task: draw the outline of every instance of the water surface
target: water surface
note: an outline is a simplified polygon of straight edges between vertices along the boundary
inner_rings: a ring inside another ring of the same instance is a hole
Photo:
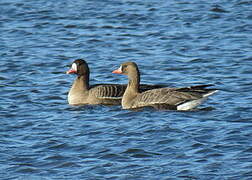
[[[40,0],[36,1],[8,0],[0,0],[0,86],[1,90],[0,99],[0,156],[0,179],[205,179],[251,179],[252,175],[252,110],[252,77],[252,2],[243,0],[221,1],[170,1],[160,0],[134,1],[128,0],[116,1],[112,0],[102,1],[97,0],[51,1]],[[112,74],[111,71],[117,68],[123,61],[135,61],[139,66],[143,83],[165,84],[174,87],[180,87],[198,84],[215,84],[220,91],[203,104],[202,108],[213,107],[212,111],[200,111],[186,112],[145,110],[141,111],[122,110],[120,106],[88,106],[72,107],[67,104],[67,93],[75,77],[64,73],[75,58],[84,58],[89,64],[91,72],[91,83],[127,83],[127,77]]]

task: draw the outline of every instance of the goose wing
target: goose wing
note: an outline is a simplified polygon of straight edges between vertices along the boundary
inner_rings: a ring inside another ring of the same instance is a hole
[[[202,98],[202,95],[198,93],[192,92],[182,92],[177,90],[173,88],[159,88],[161,89],[157,89],[146,91],[138,95],[134,100],[133,107],[131,108],[137,108],[147,106],[154,106],[161,105],[169,107],[172,109],[185,102]]]
[[[125,84],[96,84],[98,85],[93,85],[90,90],[93,95],[95,95],[95,97],[102,99],[122,99],[122,97],[127,87],[127,85]],[[165,85],[157,85],[141,84],[139,88],[140,92],[143,92],[154,89],[165,87]]]
[[[91,87],[90,92],[91,94],[97,98],[102,99],[121,99],[125,90],[127,86],[126,85],[114,84],[99,84]]]

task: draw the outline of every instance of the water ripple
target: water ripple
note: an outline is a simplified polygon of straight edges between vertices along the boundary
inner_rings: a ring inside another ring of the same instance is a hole
[[[76,1],[56,2],[44,1],[28,2],[17,0],[10,1],[2,0],[0,4],[1,25],[0,70],[1,105],[0,110],[0,146],[1,161],[0,176],[4,179],[170,179],[248,179],[252,176],[251,165],[252,151],[251,134],[251,83],[251,56],[251,14],[249,1],[198,2],[152,1]],[[200,107],[204,110],[188,112],[160,111],[146,108],[140,111],[122,110],[120,106],[68,106],[67,101],[67,94],[74,77],[64,73],[75,58],[84,58],[89,62],[91,74],[91,83],[127,83],[127,78],[123,76],[116,76],[110,73],[124,61],[134,61],[138,63],[141,72],[142,82],[147,83],[165,84],[174,87],[181,87],[196,84],[215,84],[220,90]]]

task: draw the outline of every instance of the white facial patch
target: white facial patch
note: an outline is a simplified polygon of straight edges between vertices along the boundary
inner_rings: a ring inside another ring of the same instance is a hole
[[[71,69],[75,70],[76,71],[77,71],[77,67],[76,63],[73,63]]]
[[[122,72],[122,66],[120,66],[118,70]]]

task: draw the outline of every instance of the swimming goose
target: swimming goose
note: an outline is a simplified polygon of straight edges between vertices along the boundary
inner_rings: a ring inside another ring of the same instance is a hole
[[[116,84],[103,84],[89,85],[89,69],[88,65],[85,60],[81,59],[78,59],[73,62],[71,68],[65,73],[70,74],[75,74],[78,76],[77,77],[73,83],[71,88],[68,94],[68,103],[71,105],[94,104],[115,105],[120,105],[123,94],[127,86],[128,85]],[[165,87],[161,85],[140,85],[140,91],[145,91],[151,89],[163,87]]]
[[[122,99],[122,109],[132,109],[146,107],[152,107],[160,109],[181,110],[189,110],[193,109],[200,104],[209,96],[213,94],[218,90],[214,89],[207,89],[205,88],[213,85],[201,85],[189,87],[181,88],[162,88],[150,90],[141,93],[139,90],[140,75],[137,64],[133,62],[127,62],[122,64],[118,69],[113,71],[112,73],[121,74],[127,75],[129,80],[128,84]]]

